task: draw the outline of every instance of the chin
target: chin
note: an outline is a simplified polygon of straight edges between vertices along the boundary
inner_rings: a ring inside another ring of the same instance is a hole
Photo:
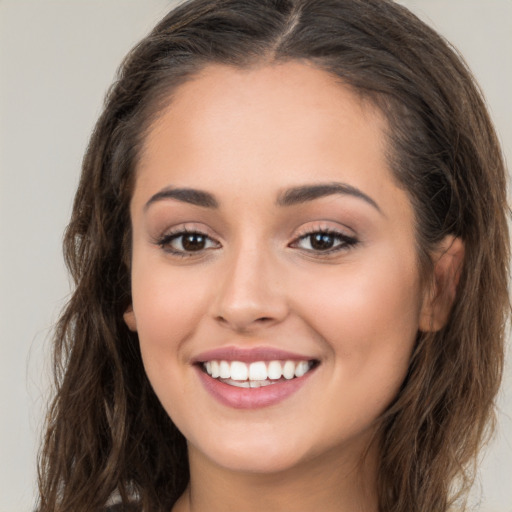
[[[199,452],[216,465],[226,470],[241,473],[268,474],[286,471],[298,466],[307,458],[303,450],[297,450],[295,446],[282,442],[266,436],[259,440],[245,438],[237,441],[232,439],[224,443],[217,441],[205,447],[192,447],[189,442],[189,450]]]

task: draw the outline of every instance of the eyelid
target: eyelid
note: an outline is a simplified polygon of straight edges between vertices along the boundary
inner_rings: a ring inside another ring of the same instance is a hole
[[[180,257],[191,257],[204,255],[204,253],[213,249],[219,248],[222,246],[217,237],[212,234],[209,229],[204,226],[200,227],[190,223],[185,223],[165,230],[154,238],[152,242],[170,255]],[[195,251],[176,250],[169,247],[169,244],[174,240],[186,235],[189,234],[195,234],[200,235],[215,243],[215,247],[209,247]]]
[[[338,234],[345,237],[352,238],[357,238],[354,230],[347,226],[341,224],[337,222],[335,223],[332,221],[318,221],[312,222],[304,223],[297,231],[295,238],[299,238],[306,235],[319,232],[325,232],[329,233]]]
[[[307,249],[303,248],[302,250],[309,255],[313,255],[316,257],[325,258],[350,250],[360,243],[358,237],[353,234],[347,234],[346,231],[338,227],[337,228],[323,224],[316,224],[318,225],[309,226],[302,228],[294,238],[289,247],[301,249],[298,244],[306,238],[315,234],[326,234],[338,238],[342,242],[330,249],[323,250]]]
[[[360,242],[357,236],[353,234],[348,234],[347,231],[354,232],[349,228],[334,227],[323,222],[303,226],[299,229],[293,239],[288,245],[288,247],[301,250],[316,257],[326,257],[331,256],[336,253],[348,251]],[[184,223],[167,229],[153,239],[152,242],[168,254],[179,257],[199,257],[213,249],[217,249],[222,247],[219,237],[211,233],[210,229],[203,225],[199,226],[194,223]],[[197,250],[176,249],[171,246],[172,241],[188,234],[197,234],[208,240],[213,246],[201,248]],[[337,239],[333,248],[324,249],[300,247],[301,241],[315,234],[323,234],[331,236]]]

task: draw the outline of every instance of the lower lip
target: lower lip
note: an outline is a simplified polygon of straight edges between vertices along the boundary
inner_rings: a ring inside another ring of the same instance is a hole
[[[208,392],[216,399],[223,404],[236,409],[253,409],[267,407],[278,403],[284,400],[299,390],[306,382],[315,369],[309,371],[301,377],[288,380],[257,388],[244,388],[229,385],[211,377],[200,368],[196,367],[202,383]]]

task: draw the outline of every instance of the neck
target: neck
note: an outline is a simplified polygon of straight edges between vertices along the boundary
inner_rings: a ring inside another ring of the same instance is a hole
[[[187,489],[174,508],[172,512],[224,512],[228,510],[237,510],[241,512],[282,512],[286,511],[307,512],[318,510],[325,512],[377,512],[378,508],[376,488],[377,474],[376,462],[377,458],[375,448],[367,450],[365,458],[361,457],[362,450],[350,453],[333,450],[329,455],[310,459],[290,469],[272,473],[253,473],[233,471],[217,465],[189,446],[189,455],[191,479]]]

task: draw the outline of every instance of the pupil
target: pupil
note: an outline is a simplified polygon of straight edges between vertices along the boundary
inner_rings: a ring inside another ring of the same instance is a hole
[[[334,243],[334,238],[332,235],[324,233],[317,233],[312,235],[310,241],[313,248],[317,250],[327,250],[332,248]]]
[[[188,251],[196,251],[204,249],[205,243],[205,238],[203,235],[191,233],[183,236],[182,244],[184,249]]]

